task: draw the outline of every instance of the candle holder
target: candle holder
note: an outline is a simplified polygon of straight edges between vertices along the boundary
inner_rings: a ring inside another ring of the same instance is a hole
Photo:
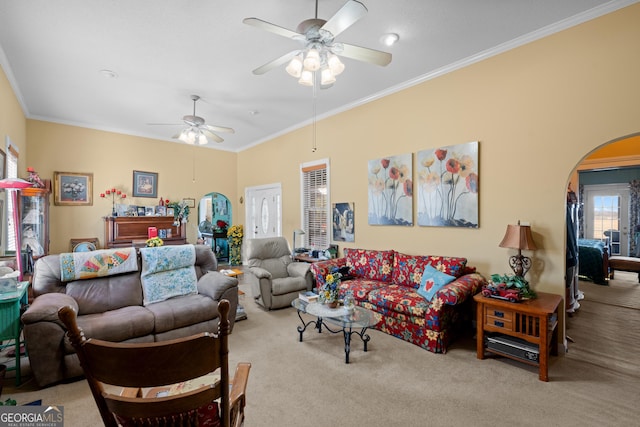
[[[103,198],[107,198],[111,197],[112,201],[112,211],[111,215],[115,217],[117,214],[115,207],[115,203],[117,199],[120,200],[124,199],[127,197],[125,193],[121,190],[119,190],[115,188],[105,190],[103,193],[100,193],[100,197]]]

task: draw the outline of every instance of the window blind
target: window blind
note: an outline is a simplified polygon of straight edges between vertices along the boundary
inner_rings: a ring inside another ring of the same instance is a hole
[[[328,164],[324,162],[322,163],[301,167],[302,179],[302,192],[303,228],[306,232],[305,237],[305,245],[315,249],[324,249],[329,246],[328,221],[329,216],[328,195]]]

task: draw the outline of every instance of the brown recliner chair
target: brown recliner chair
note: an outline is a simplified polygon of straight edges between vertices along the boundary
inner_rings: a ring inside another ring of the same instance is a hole
[[[291,255],[291,250],[285,238],[281,237],[253,239],[246,240],[246,251],[247,265],[245,278],[250,285],[254,301],[268,310],[290,307],[293,300],[298,297],[299,292],[304,292],[312,289],[313,281],[309,263],[293,262]]]

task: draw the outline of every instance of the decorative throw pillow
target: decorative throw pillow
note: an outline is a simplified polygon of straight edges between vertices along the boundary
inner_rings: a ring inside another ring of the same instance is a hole
[[[456,279],[456,277],[443,273],[439,271],[430,265],[427,265],[422,275],[422,279],[421,284],[417,291],[422,296],[429,301],[433,298],[434,294],[447,284]]]

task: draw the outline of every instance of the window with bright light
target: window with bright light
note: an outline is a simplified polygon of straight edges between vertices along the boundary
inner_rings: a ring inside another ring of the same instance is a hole
[[[330,215],[329,206],[329,164],[328,159],[316,162],[303,164],[300,169],[301,173],[302,203],[302,228],[305,232],[304,236],[305,240],[305,246],[315,249],[325,249],[329,247],[329,238],[330,232],[329,219]]]

